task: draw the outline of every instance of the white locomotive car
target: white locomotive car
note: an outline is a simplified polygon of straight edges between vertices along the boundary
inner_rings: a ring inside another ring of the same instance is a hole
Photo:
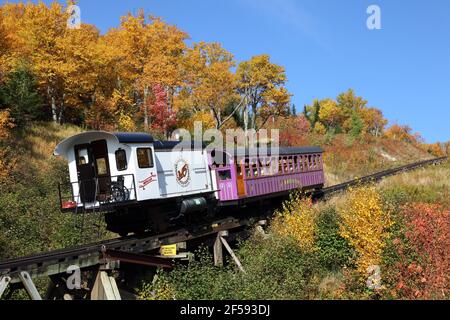
[[[190,212],[205,211],[217,201],[216,179],[209,168],[208,154],[202,144],[192,143],[155,141],[151,135],[143,133],[111,133],[100,131],[91,131],[72,136],[59,144],[53,154],[65,157],[68,161],[70,182],[59,187],[62,210],[80,213],[98,211],[105,212],[109,230],[123,234],[131,230],[135,232],[144,232],[150,229],[161,230],[167,222],[167,215],[173,219]]]

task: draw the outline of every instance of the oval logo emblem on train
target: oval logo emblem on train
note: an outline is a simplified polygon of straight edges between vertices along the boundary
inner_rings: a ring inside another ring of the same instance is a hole
[[[176,179],[177,183],[183,187],[187,187],[190,183],[191,179],[190,172],[189,164],[183,159],[181,158],[175,162],[175,171]]]

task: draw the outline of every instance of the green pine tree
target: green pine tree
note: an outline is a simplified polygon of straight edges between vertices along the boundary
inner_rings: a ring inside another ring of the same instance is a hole
[[[360,116],[355,112],[352,113],[351,122],[351,127],[350,132],[349,132],[352,137],[356,138],[360,137],[361,134],[364,128],[364,123]]]
[[[2,87],[0,87],[0,104],[10,109],[11,115],[17,125],[23,125],[27,122],[33,120],[40,120],[45,118],[45,113],[43,109],[43,100],[37,90],[37,84],[36,79],[26,64],[21,64],[18,68],[7,75],[6,81]]]

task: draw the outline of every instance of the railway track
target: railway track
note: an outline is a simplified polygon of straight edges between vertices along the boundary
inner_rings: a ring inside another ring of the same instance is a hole
[[[8,276],[11,284],[21,282],[19,275],[22,271],[28,272],[32,278],[66,273],[68,266],[76,265],[82,269],[105,263],[105,252],[121,252],[135,254],[140,254],[158,249],[162,246],[195,240],[205,239],[225,230],[231,233],[237,233],[248,227],[254,225],[257,221],[268,217],[259,217],[247,218],[239,220],[233,217],[222,219],[210,224],[206,224],[194,230],[184,228],[176,231],[154,236],[132,236],[102,241],[95,243],[52,251],[0,262],[0,278]],[[367,176],[323,189],[312,195],[317,198],[330,195],[356,185],[377,181],[389,176],[434,164],[439,164],[447,160],[446,156],[383,171]],[[157,260],[153,264],[158,265]]]
[[[313,194],[313,196],[319,197],[333,194],[340,191],[344,191],[350,187],[372,182],[376,182],[381,180],[387,177],[395,175],[403,172],[407,172],[415,169],[427,166],[441,163],[447,160],[447,157],[441,157],[439,158],[431,159],[399,167],[386,170],[373,174],[359,178],[339,184],[325,188]]]

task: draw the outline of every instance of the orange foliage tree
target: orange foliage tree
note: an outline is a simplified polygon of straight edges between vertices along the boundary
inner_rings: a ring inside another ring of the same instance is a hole
[[[420,134],[417,133],[413,134],[412,132],[412,128],[408,126],[403,126],[396,124],[395,124],[386,130],[385,135],[387,137],[394,140],[401,141],[417,145],[421,140]]]

